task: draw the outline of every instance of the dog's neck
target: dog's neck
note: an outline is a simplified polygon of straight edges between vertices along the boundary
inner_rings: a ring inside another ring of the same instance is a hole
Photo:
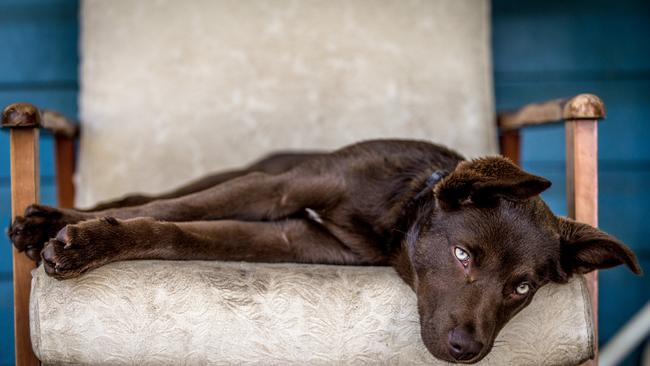
[[[445,170],[435,170],[427,179],[425,182],[425,187],[411,200],[411,204],[415,204],[418,201],[423,198],[427,195],[432,192],[436,184],[438,183],[445,177],[450,173]]]
[[[413,226],[422,214],[422,209],[426,209],[430,202],[435,202],[434,191],[435,186],[445,177],[450,173],[445,170],[435,170],[422,182],[418,184],[418,188],[414,192],[413,196],[407,200],[406,204],[402,207],[402,216],[405,221],[403,223],[405,227],[403,228],[409,230]]]
[[[417,278],[413,270],[409,253],[418,237],[421,227],[421,219],[431,214],[431,211],[436,209],[436,205],[433,191],[436,185],[445,177],[450,173],[445,170],[436,170],[419,186],[423,187],[409,201],[404,208],[405,225],[407,230],[400,243],[400,249],[392,262],[393,266],[400,276],[414,289],[417,285]]]

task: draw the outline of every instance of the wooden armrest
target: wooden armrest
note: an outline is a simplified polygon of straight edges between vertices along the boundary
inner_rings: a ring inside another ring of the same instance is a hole
[[[37,202],[39,186],[39,156],[38,141],[39,129],[42,121],[40,111],[32,105],[26,104],[13,104],[4,109],[2,116],[2,127],[10,127],[11,191],[12,218],[18,215],[22,215],[27,206]],[[39,365],[39,361],[33,353],[30,338],[28,309],[31,278],[30,272],[36,266],[29,258],[20,254],[13,246],[14,327],[15,339],[16,365]]]
[[[604,104],[598,96],[591,94],[581,94],[567,99],[558,99],[540,103],[529,104],[517,110],[513,111],[500,112],[497,117],[498,125],[502,131],[518,130],[525,126],[538,125],[559,122],[563,120],[596,120],[603,119],[606,113]]]
[[[29,103],[15,103],[6,107],[3,112],[2,119],[2,127],[17,128],[32,127],[36,128],[41,127],[46,131],[58,137],[73,139],[77,137],[79,130],[78,125],[60,113],[49,110],[41,110]]]
[[[41,126],[41,115],[39,110],[34,105],[23,103],[16,103],[8,106],[4,109],[2,116],[2,127],[17,128],[37,128]]]
[[[48,131],[58,137],[64,137],[70,139],[78,138],[79,129],[78,125],[66,117],[62,114],[55,111],[47,110],[41,110],[41,116],[42,126]]]

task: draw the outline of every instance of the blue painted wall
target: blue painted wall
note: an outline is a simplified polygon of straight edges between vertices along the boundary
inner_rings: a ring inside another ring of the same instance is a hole
[[[646,221],[650,214],[650,88],[650,2],[643,0],[608,1],[602,0],[540,1],[493,0],[493,46],[497,108],[508,109],[525,103],[569,96],[583,92],[590,92],[601,96],[606,103],[608,117],[599,127],[600,227],[623,240],[635,250],[646,272],[650,271],[650,226]],[[650,297],[650,281],[647,277],[634,277],[626,269],[619,268],[600,272],[600,330],[601,344],[609,339]],[[564,147],[563,126],[529,128],[523,135],[523,166],[529,170],[552,179],[554,186],[544,196],[557,214],[566,214]],[[639,351],[626,360],[626,365],[638,365]]]
[[[589,1],[537,1],[493,0],[493,38],[496,94],[498,109],[511,108],[528,102],[560,97],[587,91],[601,95],[608,106],[608,119],[600,126],[600,227],[624,240],[638,252],[646,271],[650,271],[650,228],[643,220],[649,215],[650,199],[647,183],[650,177],[650,69],[650,2],[635,0],[612,2],[603,0]],[[70,116],[77,116],[77,76],[78,2],[70,0],[0,0],[0,38],[3,50],[0,54],[0,106],[17,101],[29,101],[42,106],[59,110]],[[557,214],[565,214],[563,128],[559,126],[530,129],[524,133],[523,163],[526,168],[554,180],[554,186],[545,196]],[[650,299],[650,279],[633,277],[622,268],[601,272],[601,340],[606,340],[644,303]],[[10,246],[4,235],[0,235],[0,365],[14,364]],[[8,135],[0,133],[0,223],[8,223],[10,213]],[[43,136],[41,149],[42,171],[42,201],[54,204],[52,140]],[[626,364],[637,364],[638,353],[628,359]]]
[[[77,76],[78,2],[74,0],[0,0],[0,43],[2,50],[0,54],[0,107],[18,101],[28,101],[43,107],[59,110],[70,116],[77,116],[77,97],[78,89]],[[11,246],[4,233],[0,237],[0,365],[14,365],[13,324],[13,304],[11,268]],[[10,222],[9,159],[8,133],[3,131],[0,135],[0,223],[2,227]],[[54,205],[55,199],[53,172],[53,143],[51,138],[44,136],[41,140],[41,201]]]

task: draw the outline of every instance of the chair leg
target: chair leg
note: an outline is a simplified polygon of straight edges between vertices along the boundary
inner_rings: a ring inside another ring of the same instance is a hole
[[[55,136],[55,142],[56,174],[57,200],[58,206],[64,208],[72,208],[74,204],[74,186],[73,181],[75,157],[74,156],[74,139],[63,136]]]
[[[598,200],[597,139],[597,126],[598,120],[567,120],[565,124],[566,133],[567,175],[567,199],[569,216],[578,221],[589,224],[595,227],[598,225]],[[598,364],[598,273],[595,271],[586,275],[587,282],[591,300],[592,311],[594,326],[594,359],[583,364],[593,366]]]
[[[38,142],[39,130],[35,128],[12,128],[10,132],[11,185],[12,211],[12,218],[18,215],[22,215],[27,206],[38,201],[39,181],[39,153]],[[16,362],[17,366],[39,365],[39,361],[33,353],[30,337],[29,320],[29,300],[31,284],[31,270],[36,266],[27,256],[18,252],[14,246],[13,251],[14,318],[15,324],[15,344]]]
[[[507,131],[502,131],[499,137],[500,150],[502,155],[508,158],[517,165],[520,165],[520,130],[509,130]]]

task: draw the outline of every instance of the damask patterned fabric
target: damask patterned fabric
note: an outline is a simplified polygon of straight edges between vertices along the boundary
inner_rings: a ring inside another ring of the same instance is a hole
[[[197,261],[132,261],[113,263],[73,280],[58,281],[47,276],[41,268],[34,270],[30,311],[32,339],[37,356],[47,365],[370,365],[446,365],[430,355],[422,343],[414,293],[391,268]],[[503,366],[508,365],[575,365],[592,354],[592,339],[589,308],[583,299],[586,290],[584,280],[579,276],[566,285],[547,285],[537,293],[532,303],[512,320],[502,331],[493,350],[479,365]]]

